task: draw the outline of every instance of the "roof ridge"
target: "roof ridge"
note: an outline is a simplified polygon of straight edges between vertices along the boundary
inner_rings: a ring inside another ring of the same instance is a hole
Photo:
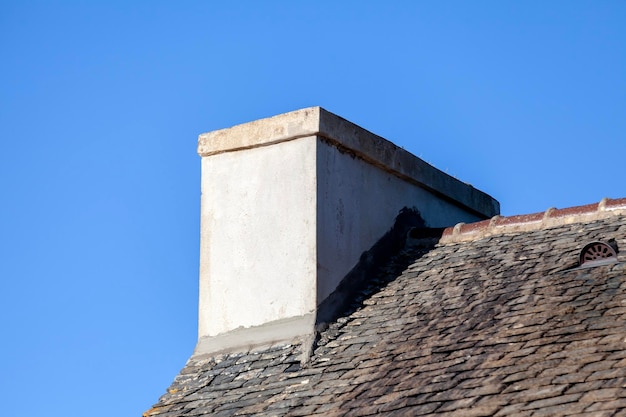
[[[603,198],[600,202],[591,204],[559,209],[552,207],[543,212],[522,215],[504,216],[497,215],[489,219],[468,224],[460,223],[445,229],[440,240],[440,244],[457,243],[469,241],[500,234],[531,231],[550,228],[567,224],[603,219],[615,215],[626,214],[626,198],[611,199]]]

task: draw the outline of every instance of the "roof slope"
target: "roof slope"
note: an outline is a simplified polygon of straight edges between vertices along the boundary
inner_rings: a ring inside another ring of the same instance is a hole
[[[286,345],[215,357],[192,357],[167,392],[145,416],[248,415],[320,415],[329,416],[402,415],[517,416],[580,415],[609,416],[626,415],[626,258],[618,253],[618,263],[587,268],[573,268],[584,245],[590,241],[615,239],[619,248],[626,248],[626,216],[617,214],[604,219],[486,237],[460,243],[439,244],[431,250],[407,249],[385,267],[351,313],[325,329],[309,362],[300,368],[298,345]]]

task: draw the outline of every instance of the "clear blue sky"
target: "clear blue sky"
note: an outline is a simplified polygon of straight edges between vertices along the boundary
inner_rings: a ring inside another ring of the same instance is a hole
[[[138,416],[158,399],[190,355],[196,341],[200,162],[195,150],[197,134],[317,104],[392,141],[443,170],[491,194],[501,202],[503,215],[518,214],[596,202],[605,197],[625,197],[626,127],[626,1],[526,1],[522,2],[366,1],[58,1],[40,2],[0,1],[0,255],[2,342],[0,346],[0,413],[7,416]]]

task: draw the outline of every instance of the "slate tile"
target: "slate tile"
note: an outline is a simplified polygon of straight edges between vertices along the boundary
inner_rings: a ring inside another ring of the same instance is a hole
[[[482,406],[472,407],[465,409],[460,410],[458,409],[448,413],[442,413],[447,416],[452,417],[479,417],[492,416],[500,407],[496,405],[484,405]]]
[[[509,416],[513,415],[516,416],[520,415],[521,411],[526,405],[526,403],[518,403],[514,404],[510,404],[505,406],[503,406],[496,411],[494,415],[496,417]],[[529,413],[528,410],[527,413]]]
[[[515,372],[507,375],[501,382],[507,383],[511,383],[519,381],[523,381],[527,379],[534,379],[540,371],[538,370],[525,370],[523,371]]]
[[[587,373],[575,372],[577,373],[573,373],[562,375],[555,377],[552,381],[553,384],[564,384],[581,383],[585,381],[590,375]]]
[[[562,404],[575,402],[581,398],[582,394],[578,393],[579,394],[570,394],[536,400],[526,404],[525,409],[546,409],[546,408]]]
[[[610,400],[596,402],[588,406],[585,410],[587,412],[594,412],[604,410],[614,411],[615,410],[626,410],[626,398],[622,397]]]
[[[406,398],[406,406],[390,411],[386,411],[381,408],[381,414],[383,411],[385,415],[394,416],[408,416],[406,417],[413,416],[430,415],[434,409],[435,411],[439,405],[439,403],[414,404],[412,402],[412,398]]]
[[[610,401],[622,397],[626,397],[626,391],[622,388],[613,388],[595,389],[591,388],[591,389],[584,393],[584,395],[580,398],[580,402],[589,402]],[[595,383],[591,383],[592,385]]]
[[[587,381],[590,382],[597,380],[622,379],[626,378],[626,367],[621,366],[613,369],[609,369],[596,371],[592,373],[592,374],[588,376]]]
[[[318,407],[315,405],[303,405],[305,406],[295,408],[291,408],[286,415],[289,416],[295,416],[293,417],[302,416],[310,416]]]
[[[549,367],[543,370],[539,373],[538,378],[547,377],[554,377],[564,375],[568,375],[575,374],[580,369],[580,365],[566,365],[560,364],[554,367]],[[588,370],[584,366],[582,370],[581,368],[581,373],[589,374]]]
[[[576,403],[570,403],[566,404],[562,404],[550,406],[545,407],[537,409],[533,409],[532,417],[555,417],[568,416],[570,415],[580,417],[584,416],[592,417],[583,412],[585,405]],[[603,417],[601,416],[595,416],[598,417]]]
[[[554,397],[561,394],[567,387],[567,385],[549,385],[539,386],[535,385],[531,387],[528,383],[524,383],[524,388],[519,389],[515,388],[512,391],[506,390],[503,392],[516,392],[516,402],[527,402]]]
[[[562,350],[549,355],[547,358],[548,360],[570,358],[574,358],[574,359],[583,357],[598,352],[598,346],[591,346],[591,347],[569,350]]]
[[[460,409],[466,409],[474,405],[477,401],[479,397],[469,397],[464,399],[448,401],[442,402],[440,406],[437,408],[437,412],[440,413],[445,412],[449,412]]]
[[[602,389],[604,385],[604,380],[595,380],[581,383],[577,383],[570,385],[565,394],[576,393],[588,393]]]

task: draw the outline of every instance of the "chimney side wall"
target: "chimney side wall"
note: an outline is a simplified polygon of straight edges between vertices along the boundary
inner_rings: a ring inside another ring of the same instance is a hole
[[[213,336],[237,329],[257,326],[268,323],[315,312],[315,299],[309,295],[316,292],[316,267],[315,234],[316,226],[316,137],[307,137],[263,147],[202,157],[201,239],[199,309],[199,337]]]
[[[323,140],[318,140],[317,155],[317,218],[318,228],[317,232],[318,276],[317,298],[319,304],[334,291],[341,281],[359,261],[363,253],[371,248],[392,227],[397,216],[403,208],[417,209],[428,227],[445,227],[458,222],[468,223],[483,219],[439,197],[420,187],[348,153],[340,151],[334,146]]]

